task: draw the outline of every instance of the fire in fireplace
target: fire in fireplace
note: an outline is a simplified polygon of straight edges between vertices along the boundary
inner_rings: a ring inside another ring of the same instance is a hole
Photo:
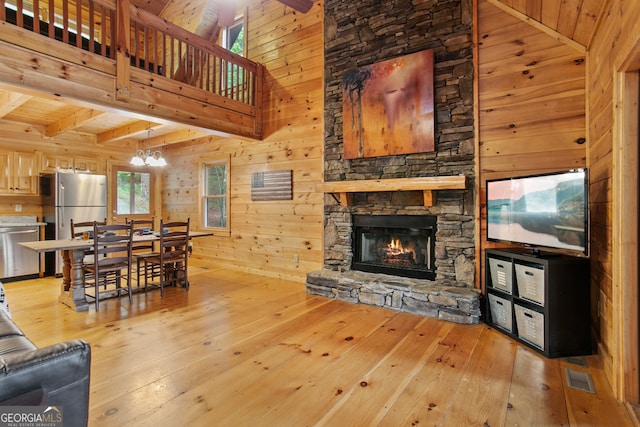
[[[354,215],[352,243],[353,255],[352,269],[371,272],[389,274],[414,278],[435,279],[435,238],[437,218],[431,215],[409,216],[370,215]]]

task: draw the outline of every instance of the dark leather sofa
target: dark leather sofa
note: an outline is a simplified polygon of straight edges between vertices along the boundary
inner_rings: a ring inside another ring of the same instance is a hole
[[[89,344],[82,340],[71,340],[40,348],[36,347],[23,333],[7,314],[0,310],[0,407],[31,406],[55,407],[61,411],[63,426],[86,426],[88,422],[88,412],[91,352]]]

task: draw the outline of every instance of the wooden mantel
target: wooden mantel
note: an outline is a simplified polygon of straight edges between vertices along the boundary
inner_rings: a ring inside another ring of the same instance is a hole
[[[466,177],[462,175],[457,176],[444,176],[386,179],[342,181],[324,182],[317,187],[318,191],[326,193],[338,193],[342,205],[348,206],[352,205],[352,193],[357,192],[376,192],[399,191],[423,191],[424,199],[424,206],[432,206],[434,202],[433,190],[460,190],[466,188]]]

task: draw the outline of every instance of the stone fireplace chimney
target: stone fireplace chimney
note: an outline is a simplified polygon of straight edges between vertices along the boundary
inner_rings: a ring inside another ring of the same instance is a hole
[[[391,12],[381,9],[378,2],[371,0],[349,3],[333,0],[325,0],[325,183],[367,180],[419,179],[423,177],[464,176],[467,184],[461,189],[437,189],[434,200],[427,203],[427,191],[356,191],[351,194],[347,203],[330,191],[325,191],[325,232],[324,271],[308,274],[307,286],[308,292],[351,301],[386,306],[391,308],[469,323],[477,323],[479,316],[479,291],[475,288],[475,231],[476,225],[474,197],[475,176],[474,143],[472,12],[470,0],[447,2],[396,2]],[[342,81],[344,73],[358,67],[425,50],[434,49],[434,116],[435,150],[431,152],[365,158],[345,159],[343,145]],[[427,215],[437,218],[433,246],[434,272],[428,279],[414,279],[391,275],[360,272],[352,270],[354,258],[352,242],[354,231],[353,218],[358,215],[410,217]]]
[[[466,177],[466,189],[437,191],[435,202],[426,207],[422,192],[411,191],[375,192],[354,192],[352,205],[345,206],[331,193],[325,194],[325,268],[343,271],[350,270],[353,258],[351,243],[353,229],[351,215],[431,215],[437,217],[437,231],[435,239],[435,283],[459,287],[475,287],[475,264],[474,157],[473,68],[471,0],[464,0],[434,4],[425,9],[425,3],[396,3],[391,13],[380,9],[379,2],[371,0],[346,4],[337,0],[326,0],[325,5],[326,25],[325,32],[325,182],[390,179],[419,177],[462,176]],[[435,151],[431,152],[368,158],[345,159],[343,153],[342,106],[343,74],[354,68],[417,52],[433,48],[434,56]]]

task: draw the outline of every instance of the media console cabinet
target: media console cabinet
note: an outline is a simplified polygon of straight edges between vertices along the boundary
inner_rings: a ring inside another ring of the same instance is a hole
[[[591,354],[590,313],[590,267],[588,258],[550,253],[520,250],[488,249],[485,253],[485,322],[489,325],[550,358]]]

